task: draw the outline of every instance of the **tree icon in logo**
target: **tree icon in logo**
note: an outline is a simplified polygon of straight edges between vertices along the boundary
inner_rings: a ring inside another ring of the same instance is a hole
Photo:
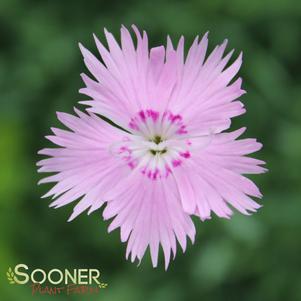
[[[12,270],[10,266],[7,272],[6,271],[7,278],[10,284],[15,284],[14,276],[14,272]]]

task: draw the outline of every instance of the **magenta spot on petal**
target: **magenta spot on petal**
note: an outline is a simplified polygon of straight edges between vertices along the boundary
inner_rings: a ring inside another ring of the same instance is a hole
[[[134,169],[137,165],[137,161],[135,160],[131,161],[128,163],[128,166],[132,169]]]
[[[118,155],[119,154],[120,154],[122,159],[127,162],[131,160],[132,158],[131,153],[132,155],[132,150],[129,149],[129,148],[125,146],[121,146],[119,149]]]
[[[175,115],[173,114],[169,111],[168,111],[164,113],[163,116],[164,118],[166,113],[167,116],[168,114],[168,119],[171,123],[175,123],[177,121],[181,121],[182,119],[182,118],[179,114]]]
[[[174,115],[172,118],[171,122],[174,123],[177,121],[181,121],[182,119],[183,118],[179,115]]]
[[[168,175],[172,172],[169,166],[167,164],[165,165],[166,173],[166,177],[168,177]]]
[[[172,163],[173,167],[176,167],[181,165],[182,161],[180,160],[173,160]]]
[[[156,122],[159,116],[159,113],[157,112],[155,112],[152,116],[153,121]]]
[[[191,156],[190,152],[188,151],[180,153],[180,157],[181,156],[185,158],[190,158]]]
[[[184,128],[186,128],[183,124],[177,131],[176,133],[179,134],[187,134],[187,130]]]
[[[128,148],[129,147],[123,146],[121,148],[120,146],[119,153],[119,154],[126,153],[129,155],[133,152]]]
[[[138,131],[139,129],[139,128],[135,122],[133,121],[132,120],[129,124],[130,128],[131,128]]]
[[[159,175],[159,171],[157,168],[153,174],[153,179],[156,180]]]
[[[173,119],[174,115],[170,112],[168,112],[168,118],[171,122]]]
[[[147,110],[148,117],[152,118],[153,122],[156,122],[159,116],[159,112],[158,112],[151,110]]]
[[[139,113],[139,115],[143,122],[145,122],[146,118],[145,114],[143,110],[142,109]]]

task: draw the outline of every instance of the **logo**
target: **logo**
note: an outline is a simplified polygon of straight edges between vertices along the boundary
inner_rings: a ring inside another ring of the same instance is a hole
[[[13,270],[10,266],[6,274],[9,283],[13,285],[15,284],[20,285],[27,285],[30,287],[32,295],[60,295],[65,294],[69,295],[76,294],[98,294],[102,288],[103,289],[107,287],[107,283],[102,283],[100,276],[101,275],[100,270],[92,268],[70,269],[60,269],[54,268],[48,271],[40,268],[36,268],[32,270],[25,264],[17,264]]]

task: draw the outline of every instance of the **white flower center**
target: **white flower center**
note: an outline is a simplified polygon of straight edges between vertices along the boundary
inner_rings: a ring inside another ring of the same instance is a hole
[[[190,158],[191,154],[189,150],[191,143],[188,138],[186,127],[183,123],[181,115],[175,115],[166,110],[163,114],[152,110],[145,110],[137,113],[135,117],[131,118],[129,125],[131,129],[132,135],[125,137],[123,141],[119,143],[115,152],[124,160],[125,160],[130,168],[140,170],[142,174],[153,180],[160,178],[166,177],[171,173],[173,169],[181,165],[184,160]]]

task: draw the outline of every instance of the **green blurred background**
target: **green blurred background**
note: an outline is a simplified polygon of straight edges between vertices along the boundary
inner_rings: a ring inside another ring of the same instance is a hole
[[[301,2],[297,0],[251,0],[169,1],[165,0],[141,1],[100,1],[36,1],[0,0],[0,189],[0,299],[5,301],[18,300],[97,300],[115,301],[158,300],[234,300],[254,301],[301,300],[301,198],[301,72]],[[248,218],[237,213],[230,221],[215,218],[204,223],[195,220],[198,229],[195,246],[190,245],[184,255],[180,251],[166,273],[162,264],[156,269],[152,269],[149,256],[145,257],[140,267],[125,260],[125,245],[120,243],[118,230],[107,235],[108,222],[103,222],[99,211],[90,216],[83,214],[71,223],[66,223],[73,205],[56,210],[48,208],[49,199],[39,199],[48,187],[35,185],[40,177],[36,171],[37,151],[51,144],[42,137],[50,132],[49,127],[57,125],[55,111],[72,112],[72,107],[85,98],[76,92],[83,86],[79,74],[86,71],[77,45],[79,41],[95,52],[92,35],[93,31],[103,40],[103,26],[119,36],[120,23],[130,26],[133,22],[148,32],[152,46],[164,43],[167,33],[175,40],[183,33],[190,44],[195,35],[210,31],[210,49],[225,38],[229,39],[229,47],[244,51],[244,63],[240,74],[244,80],[244,88],[249,92],[242,97],[248,112],[235,120],[232,129],[245,125],[249,128],[245,136],[257,137],[265,146],[256,156],[267,161],[269,173],[253,177],[264,193],[263,208],[256,214]],[[32,268],[65,268],[96,267],[101,269],[104,281],[110,285],[96,296],[65,297],[32,296],[29,287],[8,284],[5,274],[6,270],[18,263],[25,263]]]

